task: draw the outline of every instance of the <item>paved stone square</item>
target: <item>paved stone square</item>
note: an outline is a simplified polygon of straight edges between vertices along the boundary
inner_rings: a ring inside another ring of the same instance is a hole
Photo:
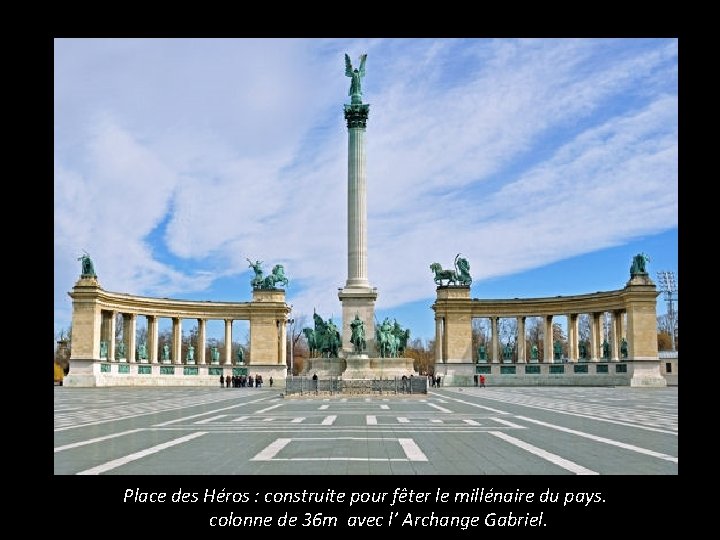
[[[678,475],[678,388],[576,388],[546,387],[524,388],[437,388],[422,396],[312,397],[284,398],[273,388],[54,388],[54,474],[159,475],[163,474],[226,475],[230,474],[311,475],[393,474],[402,475],[475,474],[509,475],[626,474]]]

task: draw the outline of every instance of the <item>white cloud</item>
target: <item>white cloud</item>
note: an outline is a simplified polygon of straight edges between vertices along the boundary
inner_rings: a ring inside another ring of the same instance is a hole
[[[56,307],[67,306],[66,294],[77,274],[79,250],[90,250],[106,289],[177,297],[209,286],[213,278],[248,272],[246,257],[285,264],[291,280],[289,298],[299,312],[340,313],[337,291],[346,278],[346,132],[341,114],[349,82],[343,75],[342,53],[368,52],[368,74],[362,85],[371,108],[367,131],[369,278],[380,292],[378,307],[389,307],[434,295],[429,263],[436,261],[447,267],[459,251],[471,261],[474,280],[520,271],[673,226],[677,223],[677,43],[608,40],[99,40],[65,40],[57,46],[55,87]],[[166,221],[165,246],[150,245],[147,236]]]

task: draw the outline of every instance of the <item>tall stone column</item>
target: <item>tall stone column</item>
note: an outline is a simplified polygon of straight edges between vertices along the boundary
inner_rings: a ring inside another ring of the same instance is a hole
[[[624,336],[623,329],[623,317],[624,313],[621,309],[614,312],[614,329],[615,339],[617,343],[618,353],[617,357],[618,361],[622,359],[621,358],[620,345]]]
[[[123,337],[126,347],[126,358],[127,362],[135,362],[136,360],[135,356],[136,340],[136,316],[133,312],[129,314],[124,314],[123,324],[124,322]]]
[[[569,358],[569,362],[578,362],[578,323],[579,319],[577,313],[568,314],[568,332],[569,352],[568,350]]]
[[[495,316],[490,317],[491,323],[492,338],[491,339],[491,355],[492,353],[491,363],[500,363],[499,348],[499,317]]]
[[[224,365],[232,365],[232,319],[225,319],[225,354]]]
[[[595,312],[590,314],[590,349],[589,353],[591,362],[599,362],[600,348],[601,343],[600,338],[600,319],[601,313]]]
[[[148,343],[148,349],[149,355],[147,360],[151,363],[156,363],[158,358],[158,317],[155,315],[147,315]]]
[[[526,351],[525,328],[525,323],[526,317],[522,316],[517,316],[517,363],[526,363]]]
[[[108,361],[114,361],[115,359],[116,339],[115,341],[117,311],[112,311],[110,320],[109,325],[109,334],[108,357]]]
[[[444,335],[443,328],[443,318],[436,316],[435,321],[436,326],[435,341],[435,363],[441,363],[444,361],[443,350]]]
[[[364,322],[367,350],[372,357],[376,354],[374,305],[377,298],[377,289],[370,286],[367,274],[367,188],[365,142],[366,125],[369,113],[369,104],[362,104],[359,96],[353,96],[352,104],[343,106],[348,130],[348,218],[347,241],[348,257],[347,280],[344,288],[339,291],[338,296],[342,304],[343,314],[342,333],[342,347],[345,352],[352,351],[350,322],[357,316]]]
[[[197,319],[198,323],[197,350],[198,364],[202,365],[206,364],[206,319]]]
[[[610,324],[609,336],[610,346],[610,361],[618,361],[619,345],[619,337],[617,333],[616,312],[611,310],[610,315],[611,319]]]
[[[545,326],[544,329],[544,355],[543,362],[548,363],[554,363],[553,346],[553,324],[552,326],[553,319],[553,315],[548,315],[544,317]]]
[[[172,350],[172,359],[173,363],[178,364],[182,364],[182,330],[181,319],[178,317],[173,317],[172,320],[172,341],[173,345]]]

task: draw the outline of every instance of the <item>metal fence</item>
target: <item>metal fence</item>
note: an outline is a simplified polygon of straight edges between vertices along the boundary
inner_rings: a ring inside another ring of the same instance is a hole
[[[311,377],[303,376],[299,377],[287,377],[286,382],[286,395],[301,394],[341,394],[345,395],[362,394],[375,394],[379,395],[390,394],[427,394],[427,377],[411,377],[404,379],[397,377],[390,379],[344,379],[340,377],[336,377],[312,379]]]

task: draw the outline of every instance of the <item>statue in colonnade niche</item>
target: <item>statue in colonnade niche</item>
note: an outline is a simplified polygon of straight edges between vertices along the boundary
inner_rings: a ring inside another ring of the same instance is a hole
[[[610,358],[610,345],[606,338],[603,342],[602,347],[602,353],[603,359],[607,359],[606,360]]]
[[[531,348],[531,358],[532,360],[536,360],[538,359],[538,355],[539,353],[538,348],[536,344],[533,344]]]
[[[478,360],[483,361],[487,360],[486,355],[486,350],[485,345],[480,345],[477,350],[478,356]]]
[[[625,337],[623,337],[621,341],[621,345],[620,349],[622,359],[627,359],[628,357],[628,343]]]
[[[508,341],[503,349],[503,359],[508,360],[512,360],[513,354],[513,347],[510,341]]]
[[[145,343],[146,342],[142,342],[138,345],[137,350],[137,358],[141,360],[147,360],[148,358],[148,354],[147,347]]]
[[[161,355],[161,359],[164,360],[169,360],[170,358],[170,349],[169,345],[166,343],[162,345]]]
[[[121,359],[126,357],[125,349],[125,345],[124,341],[120,341],[117,345],[115,353],[115,358],[117,359]]]
[[[189,344],[188,347],[186,355],[186,361],[188,364],[192,364],[195,360],[194,355],[194,348],[192,344]]]
[[[562,355],[562,346],[560,342],[561,341],[555,341],[554,346],[553,344],[554,354],[554,360],[560,360]]]
[[[217,346],[213,346],[212,348],[211,346],[211,361],[214,365],[215,364],[219,363],[220,357],[220,355],[219,350]]]
[[[243,364],[244,362],[244,352],[242,346],[239,346],[236,354],[237,356],[237,360],[238,364]]]
[[[580,359],[586,359],[587,357],[587,346],[585,341],[581,340],[578,347],[579,349],[579,355]]]
[[[107,359],[108,357],[108,345],[107,341],[101,341],[100,344],[100,358],[103,359]]]

